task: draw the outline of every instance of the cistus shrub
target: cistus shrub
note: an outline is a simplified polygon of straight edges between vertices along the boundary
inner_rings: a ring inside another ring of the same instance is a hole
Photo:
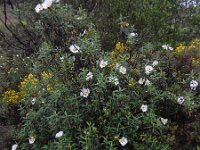
[[[5,91],[4,99],[9,99],[18,102],[21,120],[14,139],[19,149],[123,149],[172,149],[174,145],[176,128],[182,124],[184,119],[199,107],[199,84],[199,73],[191,74],[187,77],[177,70],[176,63],[175,50],[168,44],[155,46],[150,43],[146,43],[139,48],[136,41],[139,40],[138,34],[133,32],[127,32],[126,41],[116,40],[113,48],[107,51],[102,50],[99,33],[88,17],[86,12],[83,9],[75,10],[69,5],[63,5],[59,3],[53,3],[50,8],[39,11],[34,25],[36,31],[41,37],[40,45],[36,53],[32,54],[33,59],[31,65],[26,74],[11,91]],[[22,97],[15,97],[21,92]]]
[[[136,13],[134,17],[136,22],[139,20],[148,28],[138,28],[137,30],[121,15],[119,20],[115,20],[118,15],[114,14],[114,25],[106,29],[104,33],[102,31],[109,22],[101,22],[98,27],[93,21],[95,17],[92,20],[87,11],[80,8],[75,10],[71,5],[63,4],[57,1],[49,1],[44,1],[39,4],[32,5],[33,20],[28,17],[29,13],[24,13],[23,25],[28,26],[31,31],[35,34],[36,44],[33,49],[28,67],[18,67],[24,72],[19,72],[20,76],[14,84],[9,84],[3,91],[2,97],[7,104],[11,105],[17,105],[20,116],[13,142],[12,148],[25,150],[30,149],[38,150],[39,149],[54,149],[58,150],[69,149],[103,150],[128,149],[126,150],[139,149],[168,150],[177,148],[176,142],[187,128],[186,124],[199,109],[200,99],[199,100],[200,93],[199,89],[200,79],[200,74],[193,65],[198,61],[198,57],[199,48],[195,43],[199,44],[198,40],[190,44],[193,46],[180,46],[175,47],[177,40],[170,43],[169,36],[163,37],[165,32],[168,28],[163,28],[167,14],[163,11],[172,5],[161,5],[163,8],[161,18],[158,14],[158,7],[162,3],[157,1],[143,1],[149,8],[140,10],[142,17]],[[187,134],[184,138],[191,139],[194,145],[182,144],[181,148],[197,148],[198,144],[198,140],[192,140],[193,135]],[[195,121],[189,129],[195,132],[196,139],[198,139],[199,128]],[[114,28],[116,21],[123,38],[116,38],[118,34],[118,30],[108,32],[110,28]],[[151,8],[146,20],[142,11]],[[115,11],[121,10],[119,1],[115,1],[116,4]],[[182,64],[188,64],[191,66],[185,71]],[[155,42],[152,42],[157,35],[162,38]],[[129,3],[122,2],[123,6],[125,7]],[[162,20],[153,24],[159,17]],[[146,36],[149,34],[148,38],[142,39],[142,36]],[[106,40],[114,34],[114,38]],[[187,61],[183,61],[186,57],[190,57]],[[110,4],[105,8],[111,8]],[[12,73],[17,69],[11,69]],[[22,9],[26,12],[27,8]],[[170,4],[166,0],[165,3]],[[50,2],[47,6],[46,2]],[[107,38],[104,34],[108,34]],[[106,43],[108,45],[105,50]],[[95,23],[99,22],[102,18]],[[147,41],[152,38],[153,40]]]

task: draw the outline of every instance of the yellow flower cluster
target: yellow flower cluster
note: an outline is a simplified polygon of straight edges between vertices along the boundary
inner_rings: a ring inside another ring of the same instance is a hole
[[[115,60],[118,58],[119,54],[124,52],[125,50],[124,44],[120,42],[118,42],[117,44],[116,42],[115,49],[110,53],[112,54],[110,54],[112,59]]]
[[[6,91],[3,95],[3,100],[10,103],[14,103],[18,102],[23,99],[26,95],[28,87],[30,86],[34,86],[36,88],[38,87],[36,86],[39,82],[39,80],[30,73],[30,74],[27,75],[22,82],[21,81],[19,86],[18,86],[20,91],[18,92],[17,92],[14,90],[10,90]]]
[[[38,91],[37,89],[40,82],[39,79],[37,79],[34,75],[30,73],[30,74],[27,75],[23,80],[24,81],[21,81],[18,87],[19,87],[19,92],[17,92],[14,90],[10,90],[6,91],[3,95],[3,100],[7,102],[12,103],[18,102],[24,98],[27,94],[28,93],[30,93],[30,88],[32,93],[33,91],[34,93]],[[41,77],[43,80],[52,78],[54,76],[50,73],[43,72],[41,75]],[[54,88],[53,84],[48,84],[47,82],[46,88],[48,92],[52,92]],[[45,86],[44,84],[43,86]]]
[[[185,50],[187,46],[185,46],[182,44],[181,44],[177,47],[176,47],[175,51],[179,53],[184,51]]]
[[[41,76],[43,80],[49,79],[53,77],[54,76],[50,73],[44,72],[42,72]]]
[[[193,65],[197,65],[200,64],[200,58],[192,58],[192,63]]]
[[[26,91],[28,87],[28,86],[32,86],[36,87],[36,86],[39,82],[39,80],[35,77],[34,76],[34,75],[30,73],[29,75],[28,73],[28,77],[27,75],[22,82],[21,81],[19,86],[20,90],[23,94],[25,96]]]
[[[46,81],[47,81],[53,77],[53,74],[47,72],[43,72],[41,73],[41,78]],[[52,84],[48,84],[49,82],[45,82],[46,88],[48,92],[52,92],[54,88],[53,88],[53,85]],[[46,84],[47,84],[47,85]]]
[[[19,92],[14,91],[16,90],[10,90],[6,91],[3,95],[3,101],[10,103],[15,103],[20,101],[22,97],[21,93]]]
[[[53,90],[53,85],[52,84],[48,84],[47,86],[47,90],[48,92],[52,92]]]
[[[186,50],[191,50],[195,48],[200,48],[200,39],[197,39],[192,42],[191,43],[191,44],[187,46],[182,44],[181,44],[177,47],[176,47],[175,51],[179,53],[182,52],[184,52]]]
[[[190,49],[193,48],[200,48],[200,39],[197,39],[193,41],[189,47]]]
[[[125,48],[123,43],[119,42],[118,42],[115,47],[115,50],[120,52],[124,52]]]

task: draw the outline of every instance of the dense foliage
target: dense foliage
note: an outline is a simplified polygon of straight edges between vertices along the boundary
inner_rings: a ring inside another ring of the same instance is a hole
[[[200,67],[200,41],[197,37],[198,30],[199,6],[187,6],[179,1],[138,0],[126,2],[122,0],[90,1],[72,1],[64,2],[54,3],[46,9],[44,5],[28,1],[18,6],[17,14],[19,22],[7,27],[13,31],[9,40],[5,35],[2,41],[2,53],[0,58],[1,66],[1,85],[0,94],[1,102],[0,115],[3,120],[4,125],[15,125],[15,132],[8,143],[8,147],[20,149],[56,149],[60,150],[67,149],[111,149],[138,149],[167,150],[179,148],[188,149],[198,149],[200,138],[200,118],[199,114],[200,104]],[[6,43],[13,42],[13,48]]]

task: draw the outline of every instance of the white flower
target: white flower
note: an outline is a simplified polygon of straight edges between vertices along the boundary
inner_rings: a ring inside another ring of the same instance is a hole
[[[166,45],[162,45],[162,48],[166,50],[168,49],[168,46]]]
[[[18,144],[14,144],[14,146],[13,144],[11,150],[16,150],[18,146]]]
[[[64,56],[60,57],[61,62],[65,61],[64,60]]]
[[[119,71],[120,73],[125,74],[126,74],[126,68],[122,66],[120,66]]]
[[[148,106],[144,104],[141,104],[143,105],[139,108],[143,111],[141,112],[147,112],[148,108]]]
[[[185,100],[183,96],[180,96],[180,98],[179,96],[177,100],[178,104],[180,104],[180,105],[184,103]]]
[[[152,83],[147,79],[145,78],[140,78],[138,82],[140,85],[144,85],[143,84],[148,86],[149,85]]]
[[[50,7],[51,7],[52,4],[54,0],[43,0],[45,1],[41,4],[44,9],[46,9]]]
[[[41,4],[37,4],[39,5],[36,5],[35,9],[36,13],[39,13],[42,9],[43,11],[43,6]]]
[[[151,82],[147,79],[146,78],[145,85],[149,86],[147,85],[151,85]]]
[[[94,73],[90,72],[86,75],[86,80],[89,81],[91,79],[93,79],[93,74]]]
[[[168,121],[168,119],[165,119],[161,117],[160,119],[163,125],[166,125]]]
[[[101,69],[102,68],[103,68],[107,66],[108,65],[108,61],[101,60],[99,65]]]
[[[196,90],[196,89],[198,86],[198,82],[196,80],[192,80],[191,82],[190,80],[190,86],[191,90]]]
[[[166,44],[167,45],[162,45],[162,47],[163,49],[173,51],[174,50],[170,45]]]
[[[139,84],[143,85],[146,79],[144,78],[140,78],[138,82]]]
[[[55,138],[59,138],[63,136],[64,132],[62,131],[58,131],[60,132],[56,133]]]
[[[30,137],[29,138],[29,144],[33,144],[35,142],[35,138],[32,136]]]
[[[129,36],[131,38],[133,38],[137,36],[139,34],[132,32],[134,33],[130,33]]]
[[[153,61],[152,65],[153,67],[157,65],[158,65],[158,61],[156,60],[154,61]]]
[[[167,48],[171,51],[175,50],[174,49],[174,48],[170,46]]]
[[[119,138],[119,143],[123,146],[125,146],[128,142],[127,138],[123,137],[120,139]]]
[[[31,104],[34,105],[36,100],[36,98],[34,98],[31,100]]]
[[[89,96],[90,92],[91,91],[87,88],[83,88],[82,90],[81,88],[80,96],[87,98]]]
[[[110,82],[116,85],[116,87],[119,83],[119,81],[117,77],[114,77],[112,76],[108,78],[109,81],[107,82]]]
[[[35,8],[35,10],[38,14],[41,10],[45,9],[48,9],[50,7],[52,7],[50,6],[54,3],[53,2],[57,3],[61,0],[43,0],[45,1],[41,4],[38,4]]]
[[[145,67],[145,72],[148,76],[153,70],[153,67],[149,65],[148,65],[146,66]]]
[[[69,48],[72,53],[79,53],[80,51],[80,47],[75,44],[74,44],[69,47]]]

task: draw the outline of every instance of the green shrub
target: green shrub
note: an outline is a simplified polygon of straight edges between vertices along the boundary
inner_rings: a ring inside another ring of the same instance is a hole
[[[19,87],[19,92],[24,92],[24,97],[20,103],[20,114],[22,118],[22,125],[17,133],[16,140],[21,149],[26,149],[28,148],[37,149],[116,149],[122,147],[119,142],[122,137],[127,138],[128,142],[124,147],[128,149],[143,149],[147,148],[154,149],[170,149],[173,144],[174,138],[169,129],[171,122],[180,123],[176,119],[180,111],[186,114],[199,106],[195,101],[194,92],[190,91],[187,85],[190,80],[184,83],[180,82],[183,78],[174,77],[173,81],[169,80],[167,76],[172,76],[173,67],[172,62],[174,59],[172,52],[164,50],[155,51],[153,47],[149,44],[143,47],[138,51],[129,51],[129,49],[134,49],[135,45],[132,40],[136,40],[138,36],[129,38],[127,44],[117,43],[115,48],[110,52],[104,52],[101,50],[100,37],[92,24],[87,21],[86,15],[83,10],[76,11],[67,5],[62,6],[56,5],[49,9],[40,13],[40,20],[36,21],[37,25],[36,32],[40,28],[40,34],[44,36],[42,43],[38,51],[34,57],[32,73],[37,84],[27,81],[30,75],[21,82]],[[48,31],[48,36],[42,34],[46,29],[45,23],[54,28]],[[185,102],[180,104],[177,103],[178,96],[185,96]],[[154,62],[153,71],[147,69],[152,67],[153,61],[158,59],[158,65]],[[64,131],[62,137],[57,138],[58,131]],[[164,124],[162,120],[169,119]],[[141,79],[141,82],[137,82],[141,78],[145,78],[145,80]],[[169,58],[165,61],[165,55]],[[23,86],[25,81],[29,83]],[[54,22],[55,17],[58,21]],[[178,86],[174,92],[175,86]],[[54,31],[58,29],[58,33]],[[33,144],[29,144],[32,140]]]
[[[200,75],[198,71],[194,72],[195,67],[184,72],[184,69],[179,69],[182,63],[178,64],[179,58],[182,59],[185,57],[178,57],[177,50],[173,51],[173,48],[168,44],[161,45],[162,40],[169,38],[169,35],[155,42],[149,41],[144,43],[148,38],[141,42],[141,36],[134,33],[134,27],[123,22],[123,14],[118,22],[114,16],[115,21],[120,23],[120,28],[127,35],[121,40],[112,34],[117,32],[108,34],[108,30],[104,33],[114,37],[111,41],[105,41],[111,44],[104,51],[101,29],[105,27],[101,22],[97,28],[91,21],[91,19],[83,9],[75,10],[70,5],[54,4],[49,9],[40,11],[38,14],[33,14],[34,21],[30,19],[24,20],[24,24],[29,27],[35,35],[37,43],[31,56],[32,60],[25,60],[31,64],[26,68],[21,67],[22,71],[13,75],[14,85],[10,84],[6,90],[1,90],[5,93],[1,97],[8,102],[12,102],[19,107],[20,118],[15,138],[13,139],[18,145],[19,149],[92,149],[153,149],[157,150],[164,149],[172,149],[175,147],[174,142],[177,138],[176,134],[177,128],[182,128],[193,113],[199,110],[199,97],[200,93],[199,89]],[[152,21],[151,14],[154,18],[154,21],[159,18],[158,11],[159,1],[144,1],[148,7],[153,7],[150,12],[147,20]],[[155,36],[159,27],[165,26],[162,21],[155,23],[155,27],[151,34]],[[153,22],[144,30],[138,30],[142,32],[152,30]],[[194,123],[193,130],[198,133],[198,127]],[[163,12],[161,19],[169,16]],[[121,5],[117,1],[116,11]],[[192,146],[186,144],[185,148],[191,148]],[[189,56],[186,52],[180,56]],[[198,46],[194,51],[197,52],[200,50]],[[197,56],[192,54],[195,58],[196,63]],[[177,41],[172,41],[173,46]],[[194,59],[189,59],[191,64]],[[19,93],[21,97],[15,97]],[[166,28],[162,28],[164,33]],[[163,37],[161,33],[158,37]],[[21,64],[20,61],[15,65]],[[108,39],[103,36],[104,40]]]

